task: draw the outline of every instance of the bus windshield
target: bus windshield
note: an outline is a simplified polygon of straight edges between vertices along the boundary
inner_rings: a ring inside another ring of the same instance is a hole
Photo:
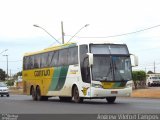
[[[131,72],[131,64],[129,52],[127,46],[124,44],[90,44],[90,52],[93,53],[94,56],[93,59],[94,62],[92,68],[92,78],[93,80],[102,81],[125,81],[130,80],[132,79]]]
[[[130,59],[129,57],[115,56],[96,55],[94,55],[94,63],[92,67],[92,74],[93,80],[102,81],[122,81],[131,80],[131,64]]]
[[[112,57],[113,67],[114,74],[115,78],[114,77],[115,81],[119,81],[130,80],[132,79],[131,70],[131,62],[129,57]]]
[[[111,69],[111,60],[109,56],[99,55],[94,55],[94,63],[92,67],[92,76],[93,78],[91,79],[99,81],[110,80],[110,81],[113,80],[112,72],[113,72]]]

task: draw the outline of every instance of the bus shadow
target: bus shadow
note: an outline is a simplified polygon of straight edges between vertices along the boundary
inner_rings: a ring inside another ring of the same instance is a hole
[[[87,99],[85,100],[81,103],[76,103],[72,100],[73,101],[61,101],[58,99],[52,99],[54,98],[47,100],[50,102],[65,103],[68,103],[80,105],[78,104],[85,104],[83,105],[88,104],[93,105],[91,104],[96,105],[100,105],[109,104],[107,105],[119,104],[119,102],[111,103],[106,102],[108,101],[102,101],[96,100],[98,101],[94,100],[89,100]]]
[[[51,103],[55,103],[59,104],[59,103],[63,104],[67,104],[80,105],[120,105],[125,104],[123,105],[128,104],[130,104],[126,102],[122,100],[123,101],[119,100],[118,100],[113,103],[109,103],[104,99],[83,99],[85,100],[81,103],[76,103],[72,100],[73,101],[60,101],[60,99],[56,97],[52,97],[50,98],[46,101],[33,101],[31,97],[29,100],[29,98],[25,101],[32,102],[30,101],[35,102],[43,102],[48,103],[46,102]]]

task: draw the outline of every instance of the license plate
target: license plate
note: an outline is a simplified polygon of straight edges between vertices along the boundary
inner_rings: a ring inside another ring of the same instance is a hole
[[[113,88],[111,87],[115,84],[112,82],[102,82],[102,85],[104,89],[108,89]]]
[[[111,94],[118,94],[118,91],[111,91]]]

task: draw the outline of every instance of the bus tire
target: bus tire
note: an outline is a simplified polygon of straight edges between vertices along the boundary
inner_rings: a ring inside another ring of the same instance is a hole
[[[83,97],[82,99],[79,95],[79,92],[77,86],[74,86],[73,91],[73,99],[75,103],[79,103],[83,102]]]
[[[32,98],[34,101],[37,100],[36,91],[35,92],[34,87],[31,87],[31,92]]]
[[[110,103],[110,104],[115,102],[116,98],[115,96],[113,97],[106,97],[107,102]]]
[[[41,101],[42,100],[41,91],[39,86],[37,86],[36,91],[36,96],[38,101]]]

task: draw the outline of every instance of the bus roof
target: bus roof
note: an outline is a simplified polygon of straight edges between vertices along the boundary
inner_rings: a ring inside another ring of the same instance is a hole
[[[83,45],[84,44],[72,43],[65,43],[67,44],[63,44],[50,47],[44,49],[39,51],[26,53],[25,52],[24,56],[29,56],[38,54],[48,52],[57,50],[71,47],[79,45]],[[97,42],[99,43],[87,43],[88,45],[91,44],[104,44],[117,45],[125,45],[127,44],[122,44],[108,43],[103,43]]]
[[[66,48],[75,46],[78,44],[74,43],[65,43],[67,44],[63,44],[50,47],[44,49],[39,51],[26,53],[25,52],[24,56],[28,56],[38,54],[47,52],[57,50]]]

